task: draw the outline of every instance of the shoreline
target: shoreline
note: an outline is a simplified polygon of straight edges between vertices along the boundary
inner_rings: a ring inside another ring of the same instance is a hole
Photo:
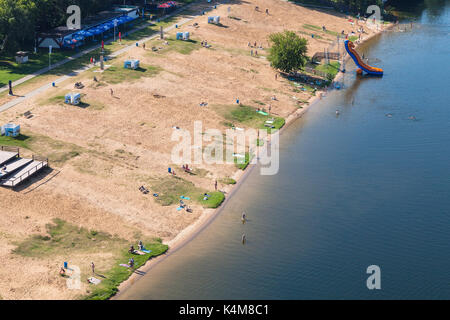
[[[257,166],[257,164],[250,164],[244,171],[240,170],[235,173],[234,178],[237,184],[228,186],[231,187],[226,192],[226,196],[224,201],[219,208],[205,210],[203,214],[192,224],[183,230],[174,238],[165,243],[169,248],[165,253],[149,260],[142,266],[135,270],[140,272],[138,273],[134,272],[130,277],[119,285],[117,293],[108,300],[116,300],[134,284],[149,272],[153,268],[193,240],[221,214],[227,203],[239,189],[246,180],[250,174]],[[330,89],[333,89],[332,84],[344,77],[345,73],[339,71],[329,86],[321,90],[317,90],[316,94],[309,99],[307,104],[300,109],[297,109],[286,117],[284,126],[279,131],[279,135],[283,134],[286,128],[290,126],[295,121],[300,118],[314,105],[323,98],[327,97],[322,95]],[[395,24],[391,24],[384,26],[379,30],[366,38],[362,39],[356,46],[357,47],[391,29]],[[347,54],[344,59],[346,63],[351,57]]]

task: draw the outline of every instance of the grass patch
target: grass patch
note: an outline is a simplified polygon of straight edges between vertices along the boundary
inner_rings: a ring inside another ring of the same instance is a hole
[[[325,64],[315,65],[315,69],[319,71],[327,73],[329,76],[326,78],[331,79],[329,78],[334,79],[335,75],[336,76],[340,69],[340,62],[336,61],[332,61],[328,64]]]
[[[54,219],[52,223],[46,225],[46,235],[34,235],[19,243],[12,253],[27,257],[41,257],[61,254],[68,251],[72,253],[83,252],[95,252],[101,246],[114,246],[114,242],[124,246],[128,243],[121,239],[115,238],[106,233],[96,231],[78,227],[68,223],[60,219]]]
[[[219,182],[223,184],[232,185],[236,184],[236,180],[232,178],[228,177],[226,177],[219,180]]]
[[[264,123],[260,125],[259,129],[267,129],[268,134],[270,134],[274,131],[276,131],[282,128],[285,124],[285,119],[280,117],[276,117],[272,118],[274,119],[272,126],[274,127],[272,128],[265,127]]]
[[[0,145],[5,146],[11,146],[29,149],[28,142],[30,141],[30,137],[26,135],[20,134],[16,137],[14,137],[0,136]]]
[[[350,35],[349,40],[353,42],[357,40],[358,40],[358,36],[351,36]]]
[[[257,112],[253,107],[246,105],[217,105],[217,112],[223,116],[227,121],[224,122],[224,125],[233,127],[232,126],[237,122],[253,128],[268,129],[268,133],[271,133],[272,130],[277,130],[284,126],[285,122],[284,118],[278,117],[272,117],[268,115],[263,115]],[[272,118],[274,119],[273,128],[264,127],[265,121]]]
[[[245,153],[245,158],[242,160],[241,158],[237,158],[237,156],[234,160],[236,167],[242,170],[245,170],[248,166],[252,158],[248,152]]]
[[[225,199],[225,197],[223,193],[218,191],[213,191],[215,192],[208,192],[209,196],[207,200],[203,200],[205,195],[201,194],[197,199],[197,201],[203,205],[203,207],[210,208],[216,208],[220,206]]]
[[[319,26],[308,24],[303,24],[303,26],[306,30],[307,29],[313,30],[318,31],[316,30],[320,31],[323,29]]]
[[[151,183],[151,189],[159,195],[156,199],[162,206],[167,206],[179,203],[180,196],[186,196],[192,199],[198,198],[199,194],[202,194],[202,190],[198,188],[191,182],[179,177],[175,176],[169,176],[169,177],[158,180]]]
[[[47,136],[26,134],[20,134],[17,138],[0,136],[0,145],[13,146],[29,150],[36,154],[47,157],[52,165],[61,166],[69,160],[78,156],[83,152],[82,148],[74,144],[68,143],[53,139]]]
[[[264,144],[264,140],[262,139],[257,139],[256,142],[256,146],[263,146]]]
[[[177,40],[173,37],[171,37],[167,39],[168,45],[163,45],[161,40],[157,40],[151,43],[150,43],[149,47],[155,46],[159,48],[160,47],[164,48],[159,50],[158,49],[157,53],[167,53],[173,51],[177,52],[184,55],[189,55],[195,50],[201,49],[200,43],[196,40],[188,39],[190,40]]]
[[[158,193],[157,202],[164,206],[178,204],[180,200],[180,196],[188,197],[193,200],[208,208],[216,208],[224,201],[224,195],[219,192],[208,192],[201,188],[196,187],[193,183],[177,176],[167,176],[169,177],[150,182],[152,192]],[[203,197],[204,193],[207,193],[212,196],[204,202]]]
[[[115,294],[120,283],[127,279],[132,274],[130,269],[119,266],[120,263],[128,263],[129,258],[134,258],[136,268],[141,267],[146,261],[167,251],[169,246],[162,244],[160,240],[144,241],[144,245],[146,249],[151,250],[151,254],[141,255],[136,255],[128,253],[128,241],[97,230],[90,230],[78,227],[60,219],[54,219],[53,222],[46,225],[46,235],[33,235],[18,244],[12,253],[27,257],[37,258],[42,257],[56,256],[62,253],[69,256],[74,254],[87,253],[96,253],[101,248],[107,247],[114,255],[114,264],[112,268],[105,272],[98,272],[103,276],[100,284],[92,287],[90,294],[83,298],[91,300],[104,300],[109,298]],[[88,276],[82,274],[82,277]]]
[[[28,54],[29,60],[27,63],[21,64],[16,63],[13,55],[4,56],[4,55],[0,57],[0,87],[7,85],[9,80],[15,81],[23,77],[48,66],[49,62],[48,51],[42,50],[38,54],[30,53]],[[66,58],[74,54],[75,53],[67,51],[63,51],[53,50],[51,60],[53,64]]]
[[[87,300],[104,300],[108,299],[116,294],[118,290],[118,286],[124,281],[128,279],[133,272],[129,269],[118,265],[121,263],[128,263],[129,259],[133,258],[135,262],[135,269],[136,269],[142,266],[150,259],[164,253],[168,250],[168,246],[161,243],[159,238],[159,241],[155,241],[151,243],[147,242],[144,242],[144,246],[147,250],[151,250],[150,254],[140,255],[130,254],[127,249],[123,249],[121,252],[117,262],[109,271],[104,274],[105,277],[99,285],[95,286],[90,294],[84,298]]]
[[[143,77],[151,77],[155,76],[162,71],[162,68],[158,66],[145,66],[141,65],[137,70],[123,68],[123,66],[114,65],[110,67],[103,72],[101,77],[101,81],[104,81],[111,84],[116,84],[124,82],[131,82],[139,79]]]

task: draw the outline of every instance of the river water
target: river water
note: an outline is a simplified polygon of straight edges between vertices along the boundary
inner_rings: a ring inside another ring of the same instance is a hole
[[[332,92],[309,110],[305,116],[287,128],[281,137],[279,174],[272,176],[262,176],[255,169],[218,217],[192,241],[153,268],[119,298],[126,299],[351,299],[450,299],[450,141],[450,2],[440,1],[443,6],[425,11],[411,31],[385,33],[358,50],[370,59],[370,63],[386,70],[382,78],[356,78],[353,63],[348,63],[344,89]],[[381,290],[367,290],[368,265],[378,265],[381,270]],[[245,209],[249,221],[243,225],[239,218]],[[241,236],[245,232],[248,242],[242,246]]]

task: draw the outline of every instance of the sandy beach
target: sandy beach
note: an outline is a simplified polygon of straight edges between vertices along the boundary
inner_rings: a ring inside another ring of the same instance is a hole
[[[170,247],[168,252],[147,262],[139,271],[146,273],[155,265],[181,248],[213,221],[255,166],[251,165],[244,171],[231,164],[222,165],[205,163],[192,165],[195,174],[186,173],[171,162],[171,151],[175,144],[170,138],[175,126],[193,132],[193,121],[201,120],[205,128],[216,128],[225,132],[237,97],[244,104],[254,108],[271,105],[273,115],[285,119],[285,127],[303,115],[326,91],[320,90],[298,92],[288,80],[276,75],[266,58],[269,34],[292,29],[308,39],[308,56],[334,45],[335,36],[308,28],[323,25],[336,32],[357,30],[346,15],[303,7],[291,3],[272,0],[219,5],[208,14],[221,16],[222,26],[208,24],[206,16],[198,15],[201,6],[191,8],[192,14],[184,14],[181,18],[193,18],[190,22],[166,34],[166,40],[155,39],[146,43],[146,48],[137,47],[107,63],[104,73],[97,67],[68,80],[28,101],[0,114],[0,120],[18,122],[29,139],[23,154],[41,154],[49,157],[52,169],[34,182],[23,186],[19,190],[1,189],[2,213],[0,220],[0,256],[5,262],[0,268],[0,296],[4,299],[77,299],[91,292],[91,285],[83,283],[80,290],[67,290],[65,279],[59,276],[58,271],[64,260],[80,267],[82,280],[90,274],[90,262],[95,261],[98,270],[107,270],[117,262],[119,243],[136,244],[138,239],[160,239]],[[109,234],[117,245],[96,247],[96,236],[87,248],[76,250],[65,246],[56,252],[39,255],[18,254],[16,249],[22,242],[37,236],[45,237],[55,217],[75,226]],[[210,208],[193,198],[189,203],[193,213],[179,212],[172,193],[183,192],[186,196],[213,192],[216,179],[226,199],[218,209]],[[61,96],[70,91],[80,92],[85,109],[61,104]],[[125,59],[139,59],[144,72],[124,73],[122,66]],[[134,272],[119,288],[118,296],[142,276]],[[181,44],[174,39],[176,31],[188,31],[193,41]],[[383,31],[366,28],[368,33],[363,35],[362,43]],[[258,56],[250,55],[249,42],[257,42]],[[72,86],[80,80],[86,87],[77,91]],[[30,109],[35,116],[27,120],[21,115]],[[150,194],[142,194],[138,189],[140,185],[150,189]],[[176,177],[167,173],[168,166],[176,169]],[[235,123],[241,127],[251,129],[252,123]],[[207,40],[211,48],[202,47],[199,42]],[[15,277],[10,271],[14,270],[25,276]],[[226,179],[234,179],[236,184],[225,184]],[[203,101],[209,103],[205,108],[198,105]],[[308,33],[321,34],[313,39]],[[254,10],[257,4],[261,11]],[[151,195],[156,192],[160,198]]]

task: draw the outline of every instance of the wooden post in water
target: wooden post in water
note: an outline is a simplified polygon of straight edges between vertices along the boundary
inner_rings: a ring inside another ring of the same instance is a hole
[[[163,27],[161,25],[160,28],[160,39],[163,39],[164,37],[163,31]]]

